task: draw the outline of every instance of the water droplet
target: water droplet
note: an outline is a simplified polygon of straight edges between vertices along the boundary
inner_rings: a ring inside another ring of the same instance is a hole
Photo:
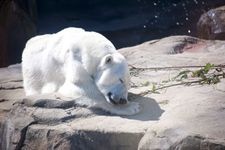
[[[193,1],[197,4],[198,4],[198,1],[196,0]]]
[[[191,30],[188,30],[188,33],[191,33]]]
[[[158,16],[156,15],[153,17],[158,18]]]
[[[158,4],[154,2],[155,3],[153,3],[155,7],[156,5]]]
[[[171,4],[175,7],[178,5],[175,3]]]

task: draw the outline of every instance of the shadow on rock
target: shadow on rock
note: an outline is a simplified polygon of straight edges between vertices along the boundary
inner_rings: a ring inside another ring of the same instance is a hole
[[[160,117],[164,111],[164,109],[163,111],[155,100],[151,98],[138,95],[137,94],[129,93],[128,98],[131,102],[132,101],[140,103],[141,109],[139,113],[135,115],[129,116],[120,116],[123,118],[134,120],[146,121],[150,121],[159,120]],[[117,116],[119,115],[114,115],[106,112],[99,108],[91,108],[92,112],[99,115],[113,116]]]
[[[138,95],[137,94],[129,93],[129,100],[132,101],[140,103],[141,109],[141,110],[138,114],[130,116],[121,116],[121,117],[134,120],[146,121],[159,120],[159,118],[162,114],[164,111],[164,109],[163,111],[155,100],[151,98]],[[67,109],[73,107],[76,109],[76,107],[86,107],[76,104],[76,100],[65,100],[67,101],[56,99],[56,98],[53,93],[53,95],[44,95],[37,97],[29,98],[25,98],[23,101],[24,104],[28,106],[36,107],[51,108],[56,108]],[[106,112],[100,108],[89,108],[93,113],[99,115],[112,116],[116,116],[118,115],[113,115],[109,113]]]
[[[155,100],[151,98],[138,95],[137,94],[129,93],[129,99],[130,101],[134,101],[140,103],[141,107],[141,111],[137,114],[132,116],[124,116],[124,118],[132,119],[135,120],[146,121],[159,120],[160,117],[164,111],[164,110],[161,109],[159,105]]]

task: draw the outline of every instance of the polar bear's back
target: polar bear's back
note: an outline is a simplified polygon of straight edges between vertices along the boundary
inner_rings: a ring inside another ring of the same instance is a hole
[[[46,49],[46,46],[50,44],[48,43],[52,43],[54,44],[58,42],[58,43],[60,42],[59,40],[63,37],[65,37],[69,35],[77,36],[79,34],[83,32],[85,32],[86,31],[80,28],[75,28],[69,27],[71,28],[67,28],[56,33],[52,34],[39,35],[32,38],[27,41],[25,48],[23,52],[24,53],[28,52],[26,51],[33,52],[40,52]]]
[[[49,39],[49,37],[53,36],[50,34],[44,34],[46,35],[42,35],[36,36],[28,40],[27,42],[24,50],[23,53],[26,53],[27,51],[32,52],[37,52],[44,49],[44,47],[47,43]]]
[[[113,44],[106,38],[100,34],[96,32],[90,32],[86,31],[81,28],[75,28],[71,27],[62,30],[54,34],[48,34],[36,36],[30,39],[27,43],[22,55],[26,55],[28,52],[28,56],[31,53],[40,53],[44,51],[48,51],[51,53],[60,53],[61,56],[65,51],[72,48],[77,49],[77,48],[81,49],[85,47],[77,47],[75,46],[85,45],[86,52],[85,53],[96,55],[96,54],[105,55],[104,52],[96,52],[103,49],[105,49],[105,53],[114,53],[116,50]],[[101,57],[103,56],[98,56]]]
[[[70,28],[66,28],[56,33],[59,34],[64,34],[62,35],[74,33],[78,34],[84,32],[85,32],[85,30],[81,28],[80,28],[68,27]]]

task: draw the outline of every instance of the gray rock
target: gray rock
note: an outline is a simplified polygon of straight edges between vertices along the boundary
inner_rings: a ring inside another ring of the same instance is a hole
[[[221,40],[225,40],[225,6],[223,6],[218,8],[217,8],[209,10],[209,11],[201,15],[201,16],[197,24],[198,35],[200,38],[209,39],[216,40],[214,39]]]
[[[190,149],[225,149],[225,120],[223,119],[225,116],[225,81],[223,78],[218,84],[212,85],[205,85],[193,84],[188,86],[184,85],[169,86],[169,84],[175,84],[179,81],[167,82],[162,82],[172,78],[185,69],[195,70],[209,62],[216,65],[225,64],[225,41],[208,41],[186,36],[175,36],[147,42],[137,46],[122,49],[119,51],[126,56],[130,67],[131,75],[131,87],[128,100],[140,102],[142,109],[139,114],[132,116],[116,116],[95,108],[88,108],[76,104],[76,100],[66,99],[56,93],[45,95],[38,95],[26,97],[23,90],[20,65],[0,69],[0,149],[68,149],[110,149],[117,149],[126,150],[138,149],[142,150],[153,149],[179,149],[183,150]],[[148,92],[152,88],[153,84],[158,85],[164,84],[168,87],[158,90],[159,94]]]
[[[200,150],[198,149],[202,150],[209,149],[217,150],[221,150],[225,149],[225,145],[221,143],[216,143],[218,142],[212,141],[215,139],[208,139],[197,136],[188,136],[186,137],[179,142],[171,146],[170,149],[174,149],[187,150]]]

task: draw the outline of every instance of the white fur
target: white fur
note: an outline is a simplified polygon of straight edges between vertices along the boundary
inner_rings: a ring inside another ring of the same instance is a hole
[[[129,76],[128,66],[124,57],[119,53],[116,50],[112,43],[99,33],[85,31],[79,28],[67,28],[55,34],[50,34],[37,36],[29,40],[27,43],[22,56],[22,64],[25,94],[30,95],[57,92],[67,97],[75,98],[82,97],[87,97],[77,101],[77,103],[91,107],[99,107],[114,114],[129,115],[136,114],[139,110],[139,104],[134,102],[123,105],[115,105],[108,103],[107,93],[111,92],[116,99],[120,99],[122,98],[127,99]]]

